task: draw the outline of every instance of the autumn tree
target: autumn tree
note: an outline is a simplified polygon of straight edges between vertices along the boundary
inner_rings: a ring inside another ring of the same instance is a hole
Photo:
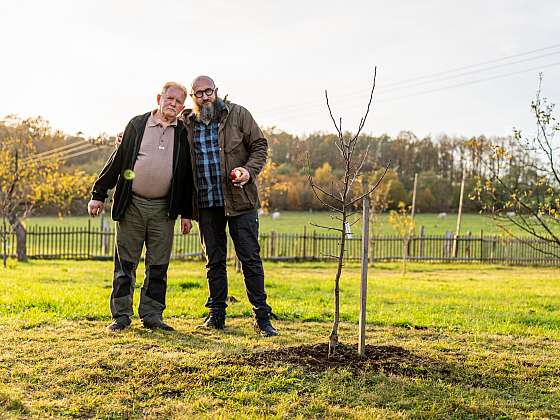
[[[515,153],[516,148],[508,147],[503,144],[494,144],[488,143],[484,146],[475,142],[471,143],[472,148],[489,150],[488,157],[483,163],[489,173],[487,177],[479,177],[472,198],[478,200],[482,205],[484,210],[493,216],[502,228],[512,236],[517,236],[512,227],[541,241],[527,241],[529,246],[546,255],[560,258],[560,147],[557,136],[560,124],[555,113],[555,106],[541,96],[542,76],[540,74],[536,97],[531,104],[531,111],[536,123],[536,133],[529,137],[523,136],[520,130],[514,130],[513,138],[517,145],[524,153]]]
[[[62,214],[68,209],[74,198],[86,196],[94,176],[88,176],[82,171],[65,172],[62,170],[64,162],[62,154],[47,155],[48,158],[40,158],[35,145],[39,137],[48,137],[48,131],[43,124],[43,120],[39,120],[40,124],[34,125],[32,120],[19,120],[11,118],[8,122],[2,121],[2,128],[12,129],[0,141],[0,216],[5,226],[7,221],[16,238],[16,252],[18,260],[23,261],[27,260],[26,245],[26,230],[21,220],[32,214],[34,210],[46,205],[53,205]],[[9,233],[3,229],[4,250]]]
[[[263,169],[260,173],[258,177],[258,181],[260,193],[260,201],[262,210],[266,215],[269,211],[270,207],[270,200],[273,190],[278,183],[277,175],[276,172],[278,167],[277,163],[273,162],[271,152],[269,148],[267,161]]]
[[[406,205],[402,200],[398,205],[398,210],[391,210],[389,216],[389,223],[402,239],[402,273],[406,274],[408,255],[410,240],[414,233],[416,226],[411,214],[411,207]]]

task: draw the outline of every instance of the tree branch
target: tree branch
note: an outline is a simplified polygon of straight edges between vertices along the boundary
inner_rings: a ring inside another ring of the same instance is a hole
[[[316,227],[328,230],[333,230],[339,232],[343,232],[343,230],[339,228],[337,228],[325,226],[310,222],[311,225]]]
[[[368,192],[364,193],[355,199],[351,201],[348,205],[351,205],[360,200],[366,196],[372,193],[379,185],[383,179],[387,172],[389,168],[391,162],[389,162],[385,168],[384,172],[374,185]]]

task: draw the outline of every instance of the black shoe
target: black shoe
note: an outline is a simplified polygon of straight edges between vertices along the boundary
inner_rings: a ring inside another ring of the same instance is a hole
[[[212,329],[221,330],[225,328],[225,319],[226,315],[225,311],[221,310],[213,310],[211,309],[203,324],[196,327],[198,330],[203,328],[208,329]]]
[[[278,319],[278,317],[272,313],[266,314],[257,314],[254,321],[254,326],[256,333],[264,337],[270,337],[279,335],[278,331],[271,325],[270,317],[275,317],[273,318]]]
[[[167,324],[162,321],[164,320],[158,319],[144,319],[143,322],[144,327],[147,328],[154,330],[173,331],[175,331],[175,329]]]
[[[130,324],[130,320],[127,324],[127,322],[123,320],[118,320],[114,319],[106,328],[107,331],[114,332],[119,332],[124,330],[129,327]]]

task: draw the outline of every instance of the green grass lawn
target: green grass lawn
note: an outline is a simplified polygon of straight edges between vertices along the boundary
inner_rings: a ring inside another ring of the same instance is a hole
[[[268,340],[253,335],[250,310],[240,274],[230,272],[230,295],[237,299],[228,310],[227,329],[222,332],[204,332],[193,328],[203,319],[206,293],[204,265],[197,262],[172,262],[169,275],[167,321],[178,329],[173,333],[152,332],[141,327],[136,318],[131,329],[121,334],[106,334],[112,267],[109,262],[32,261],[0,271],[0,408],[0,417],[193,418],[205,417],[248,418],[341,418],[558,418],[560,411],[560,277],[557,269],[486,266],[411,264],[407,276],[400,275],[398,264],[377,265],[369,271],[368,340],[371,352],[385,356],[356,365],[341,365],[328,368],[317,361],[288,356],[300,351],[294,347],[311,346],[326,342],[331,325],[333,264],[265,264],[269,300],[280,320],[275,322],[282,336]],[[360,267],[348,265],[342,278],[342,344],[356,344]]]
[[[304,227],[310,232],[315,229],[319,232],[326,232],[311,225],[311,223],[322,225],[333,226],[335,222],[328,212],[297,212],[281,212],[280,217],[275,220],[269,215],[264,215],[260,217],[261,232],[268,232],[272,231],[281,232],[303,233]],[[446,231],[455,232],[456,226],[456,215],[450,213],[447,218],[441,219],[435,214],[418,214],[416,218],[417,232],[423,224],[426,235],[443,235]],[[462,218],[462,224],[461,233],[466,234],[469,230],[474,235],[480,235],[481,229],[486,234],[499,234],[503,232],[490,217],[478,214],[464,214]],[[89,220],[93,226],[99,226],[99,219],[92,219],[86,216],[61,218],[53,217],[33,217],[26,220],[26,226],[61,226],[86,227]],[[374,227],[376,234],[387,235],[396,235],[395,231],[388,222],[388,214],[382,214]],[[352,227],[354,233],[361,234],[361,220]],[[514,233],[519,231],[513,229]]]

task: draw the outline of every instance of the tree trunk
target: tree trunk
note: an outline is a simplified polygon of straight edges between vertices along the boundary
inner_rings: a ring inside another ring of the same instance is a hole
[[[335,289],[334,293],[335,301],[334,319],[332,328],[331,333],[329,339],[329,343],[328,358],[332,357],[335,353],[338,342],[338,329],[340,317],[340,290],[339,286],[343,263],[345,244],[346,233],[345,229],[346,219],[345,215],[343,215],[342,229],[340,249],[337,271],[335,279]]]
[[[26,245],[26,231],[24,227],[20,221],[15,213],[9,213],[8,216],[8,220],[16,236],[16,248],[17,260],[21,262],[25,262],[29,259],[27,258]]]
[[[6,220],[6,219],[4,215],[2,219],[3,225],[2,227],[3,231],[2,239],[3,245],[3,267],[6,268],[7,266],[7,246],[8,236]]]

